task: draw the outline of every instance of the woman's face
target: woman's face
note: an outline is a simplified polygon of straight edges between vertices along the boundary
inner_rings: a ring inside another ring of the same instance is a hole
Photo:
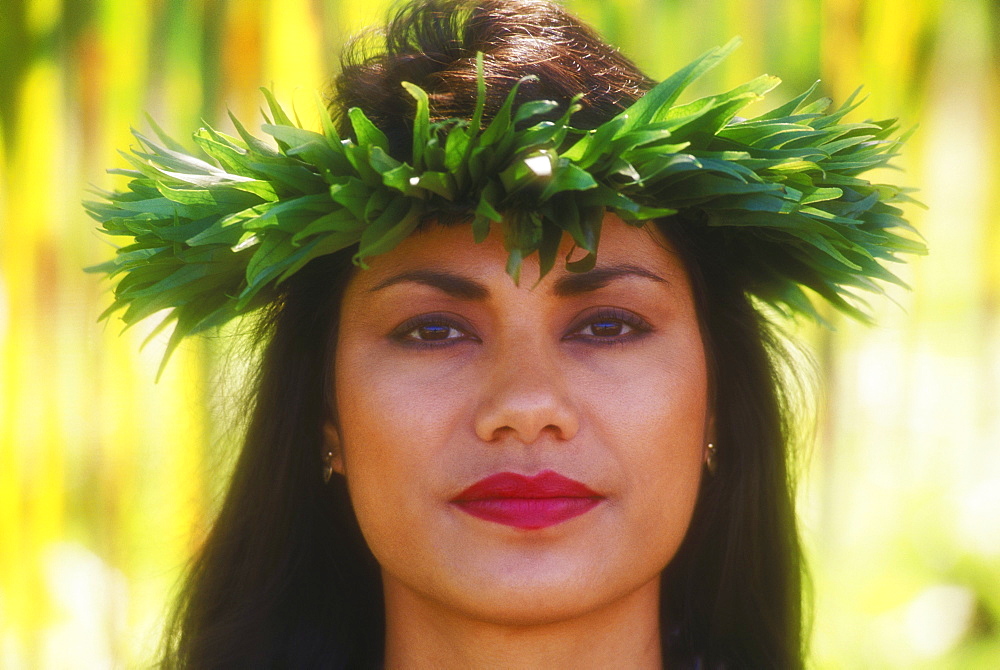
[[[698,489],[705,445],[710,433],[706,361],[689,280],[678,256],[661,237],[609,215],[604,222],[597,267],[586,273],[568,273],[560,264],[539,282],[536,256],[524,262],[519,287],[505,272],[507,253],[498,234],[476,245],[467,226],[429,227],[373,261],[350,281],[343,298],[335,364],[336,425],[326,426],[335,454],[335,469],[345,476],[360,526],[382,569],[387,599],[409,596],[479,620],[522,624],[549,622],[591,612],[638,593],[656,596],[661,571],[674,555],[688,527]],[[567,240],[559,258],[571,251]]]

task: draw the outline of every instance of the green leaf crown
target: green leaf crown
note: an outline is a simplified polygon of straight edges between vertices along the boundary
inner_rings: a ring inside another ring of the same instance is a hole
[[[895,121],[847,123],[841,121],[855,107],[854,96],[833,113],[825,113],[830,100],[808,101],[814,89],[755,119],[738,119],[735,114],[780,83],[765,75],[726,93],[675,106],[681,91],[735,48],[736,42],[711,50],[646,93],[625,111],[595,129],[584,131],[571,126],[574,104],[556,121],[537,119],[558,109],[557,102],[536,99],[514,108],[516,85],[490,123],[483,125],[485,86],[479,54],[479,91],[473,119],[430,120],[428,93],[410,83],[403,84],[416,101],[411,163],[392,158],[386,136],[356,107],[347,112],[357,141],[341,138],[325,113],[322,132],[308,131],[290,119],[269,91],[263,90],[272,116],[262,129],[276,140],[277,148],[251,135],[234,116],[238,139],[206,126],[192,136],[208,160],[193,156],[150,120],[160,145],[134,131],[140,146],[123,155],[134,169],[110,171],[130,177],[127,192],[102,193],[103,201],[84,203],[106,233],[134,238],[111,261],[88,269],[118,277],[114,302],[102,319],[122,308],[127,326],[164,309],[171,310],[161,326],[177,322],[163,361],[184,336],[219,325],[274,300],[280,283],[316,257],[356,245],[355,263],[390,250],[437,211],[467,211],[475,241],[483,241],[493,224],[502,225],[510,275],[517,279],[522,260],[537,251],[543,275],[552,268],[564,232],[588,255],[567,268],[582,272],[593,265],[604,211],[612,211],[634,225],[683,210],[699,210],[706,225],[722,228],[741,247],[740,270],[754,277],[752,295],[786,313],[802,313],[819,318],[804,286],[855,318],[868,320],[865,304],[851,289],[885,292],[875,280],[903,283],[881,263],[926,250],[896,204],[912,200],[905,189],[869,182],[858,175],[888,163],[902,142]]]

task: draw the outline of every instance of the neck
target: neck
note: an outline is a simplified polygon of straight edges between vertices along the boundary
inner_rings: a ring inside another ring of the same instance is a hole
[[[612,603],[565,620],[530,623],[497,622],[467,616],[412,591],[390,578],[384,578],[386,610],[386,645],[385,668],[391,670],[402,668],[471,669],[508,667],[557,669],[568,668],[615,668],[662,669],[659,616],[659,579],[654,581]]]

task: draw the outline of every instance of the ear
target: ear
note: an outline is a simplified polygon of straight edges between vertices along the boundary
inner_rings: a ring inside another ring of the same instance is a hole
[[[330,464],[334,472],[344,475],[344,471],[343,454],[342,445],[338,429],[332,422],[328,421],[324,425],[323,429],[324,435],[324,458],[326,458],[326,453],[330,453]]]

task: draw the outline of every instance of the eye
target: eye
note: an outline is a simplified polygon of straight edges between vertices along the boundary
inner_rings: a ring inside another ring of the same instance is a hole
[[[451,326],[444,324],[425,324],[413,329],[406,336],[412,339],[423,341],[438,341],[451,339],[455,339],[462,336],[462,332]]]
[[[651,326],[643,319],[637,315],[624,309],[605,307],[599,309],[584,316],[565,339],[580,340],[598,343],[620,343],[637,338],[652,330]]]
[[[602,319],[602,320],[591,323],[579,332],[579,334],[601,337],[614,337],[629,333],[633,330],[631,326],[621,321],[610,319]]]
[[[392,338],[404,344],[425,345],[433,346],[447,344],[452,342],[478,339],[468,333],[470,328],[464,324],[440,314],[428,314],[409,319],[395,328],[391,334]]]

